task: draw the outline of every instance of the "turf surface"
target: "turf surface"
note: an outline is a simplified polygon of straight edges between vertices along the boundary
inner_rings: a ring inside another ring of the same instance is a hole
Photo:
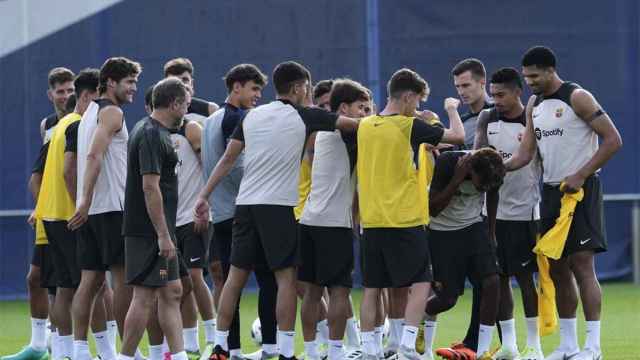
[[[640,287],[629,284],[604,284],[603,288],[602,343],[604,360],[640,359]],[[16,352],[29,341],[30,333],[29,311],[27,303],[23,301],[0,302],[0,356]],[[454,309],[440,316],[436,336],[435,347],[445,346],[464,336],[469,317],[471,292],[467,291]],[[257,315],[257,297],[255,293],[246,292],[242,299],[241,306],[241,339],[244,352],[252,352],[258,348],[250,338],[250,326]],[[515,288],[516,318],[519,347],[524,347],[526,339],[526,332],[519,292]],[[543,349],[546,355],[559,344],[559,337],[557,333],[542,339]],[[580,344],[584,344],[584,321],[579,308],[578,327]],[[302,351],[302,337],[300,333],[296,337],[296,354]],[[359,304],[360,291],[355,291],[353,297],[357,308]],[[146,355],[147,351],[145,338],[141,348]],[[202,328],[200,332],[201,343],[205,342]],[[301,329],[298,316],[297,331]],[[497,334],[494,338],[497,347]]]

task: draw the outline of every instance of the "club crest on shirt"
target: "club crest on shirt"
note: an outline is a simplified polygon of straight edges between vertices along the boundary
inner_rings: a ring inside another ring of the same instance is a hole
[[[564,110],[563,108],[560,108],[556,109],[555,113],[555,117],[558,118],[562,117]]]

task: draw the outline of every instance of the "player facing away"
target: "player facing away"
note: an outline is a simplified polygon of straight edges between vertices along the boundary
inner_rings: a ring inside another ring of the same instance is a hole
[[[212,358],[222,360],[228,357],[227,337],[235,306],[251,270],[256,266],[266,266],[275,273],[278,286],[277,310],[278,330],[278,342],[281,358],[294,358],[294,328],[297,308],[295,261],[297,250],[297,238],[293,207],[297,205],[298,191],[298,177],[304,144],[309,134],[315,131],[332,131],[337,128],[347,131],[356,131],[358,121],[319,109],[300,106],[309,92],[310,72],[303,66],[291,60],[277,65],[272,76],[278,100],[251,110],[237,127],[223,156],[216,166],[198,200],[195,211],[197,221],[205,222],[209,215],[208,197],[223,177],[230,171],[235,161],[244,148],[244,173],[236,203],[230,273],[222,292],[217,323],[216,344]]]
[[[419,325],[422,319],[432,277],[431,266],[425,228],[427,214],[426,207],[420,200],[417,173],[414,157],[420,144],[425,143],[437,146],[441,141],[458,144],[463,142],[464,130],[456,109],[459,102],[452,99],[447,99],[446,106],[451,122],[451,128],[447,129],[415,119],[416,108],[428,95],[427,83],[417,73],[409,69],[402,69],[395,72],[388,83],[388,104],[378,115],[363,118],[358,131],[358,158],[357,163],[359,194],[359,208],[363,233],[361,240],[361,262],[364,290],[361,308],[361,320],[363,348],[366,359],[376,358],[379,351],[376,346],[374,330],[376,310],[381,289],[391,287],[411,287],[410,293],[405,311],[405,322],[401,339],[400,359],[419,359],[420,355],[416,352],[415,345]]]

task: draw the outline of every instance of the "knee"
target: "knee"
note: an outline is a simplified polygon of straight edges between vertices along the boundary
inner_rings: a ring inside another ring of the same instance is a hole
[[[337,305],[350,307],[350,300],[349,295],[351,290],[347,288],[333,288],[330,294],[330,299],[329,303],[331,307],[335,304]]]
[[[550,265],[549,273],[554,283],[558,283],[565,282],[568,277],[570,277],[570,272],[568,266],[563,262],[552,262]]]
[[[182,297],[186,297],[187,296],[192,292],[193,288],[193,280],[188,276],[183,278],[182,277],[181,283],[181,287],[180,285]]]
[[[204,278],[202,269],[198,268],[194,269],[190,269],[189,271],[190,277],[195,288],[196,284],[200,285],[200,284],[204,283]]]
[[[570,266],[573,273],[577,281],[579,282],[590,279],[596,277],[595,272],[592,252],[580,252],[575,254],[571,255],[570,260]]]
[[[306,284],[304,287],[304,299],[308,301],[314,302],[320,302],[321,299],[323,294],[323,288],[316,286],[312,284]]]
[[[30,289],[35,289],[40,288],[41,281],[40,270],[36,270],[32,267],[29,272],[27,276],[27,283]]]
[[[166,286],[161,293],[160,297],[164,302],[169,303],[179,303],[183,297],[183,284],[179,281],[173,281]]]
[[[223,272],[222,265],[220,261],[217,261],[210,264],[210,269],[212,280],[215,286],[217,287],[221,287],[224,283],[224,277]]]
[[[291,289],[296,290],[296,284],[297,282],[295,269],[292,267],[291,267],[275,271],[275,276],[276,282],[278,287],[287,287]]]
[[[103,277],[99,278],[96,279],[91,288],[92,293],[95,293],[97,297],[103,297],[105,293],[108,286],[105,280],[103,275]]]

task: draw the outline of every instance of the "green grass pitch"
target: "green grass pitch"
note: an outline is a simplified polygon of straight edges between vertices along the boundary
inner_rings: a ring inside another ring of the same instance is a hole
[[[640,286],[626,284],[603,284],[602,345],[604,359],[615,360],[640,359]],[[28,304],[22,300],[13,302],[0,302],[0,356],[16,352],[29,341],[30,331]],[[435,343],[436,347],[445,346],[463,337],[468,323],[470,307],[470,291],[466,291],[455,308],[439,317]],[[250,325],[257,315],[257,297],[255,293],[245,292],[241,304],[241,334],[242,348],[244,352],[252,352],[258,348],[250,338]],[[519,346],[524,347],[526,332],[519,292],[515,288],[516,318]],[[542,338],[543,349],[546,355],[560,343],[558,333]],[[580,346],[584,341],[584,319],[579,308],[578,323]],[[302,352],[302,342],[301,329],[298,316],[296,343],[296,353]],[[361,292],[356,290],[353,295],[356,309],[359,305]],[[144,339],[140,349],[147,354],[146,339]],[[200,330],[201,344],[204,343],[204,332]],[[497,333],[493,340],[497,347]]]

